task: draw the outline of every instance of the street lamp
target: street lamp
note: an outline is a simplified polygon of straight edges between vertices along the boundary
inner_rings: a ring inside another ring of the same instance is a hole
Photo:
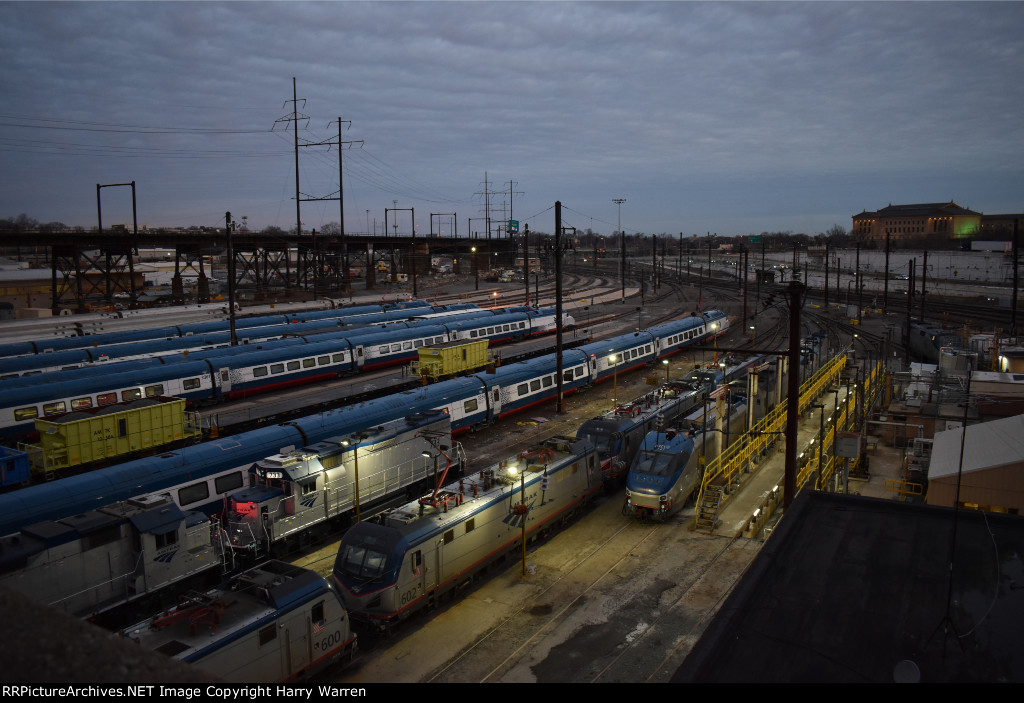
[[[613,375],[613,412],[617,407],[617,367],[618,357],[613,354],[609,356],[609,362],[613,364],[614,368]]]
[[[668,359],[663,359],[662,362],[665,368],[666,372],[666,383],[670,382],[669,381],[670,365]]]
[[[358,464],[358,448],[361,441],[369,437],[367,433],[358,433],[352,438],[347,438],[341,441],[343,446],[351,446],[353,453],[354,475],[354,502],[356,513],[356,521],[361,522],[358,476],[359,471]]]
[[[476,253],[477,249],[475,246],[471,248],[472,256],[472,266],[474,274],[475,290],[479,290],[479,286],[478,269]]]

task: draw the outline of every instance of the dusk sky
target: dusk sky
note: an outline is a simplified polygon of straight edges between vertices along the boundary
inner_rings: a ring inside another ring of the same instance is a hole
[[[136,183],[140,226],[223,226],[225,210],[254,229],[295,227],[295,171],[291,128],[292,77],[297,79],[301,143],[337,138],[337,118],[352,121],[342,139],[363,141],[344,153],[345,226],[350,233],[382,226],[385,208],[415,208],[417,232],[444,231],[455,212],[459,234],[484,216],[484,173],[490,179],[492,217],[499,221],[512,193],[512,216],[536,230],[553,232],[555,200],[563,202],[563,224],[607,234],[616,229],[618,197],[626,232],[739,235],[764,231],[823,232],[836,223],[849,230],[853,214],[899,203],[952,201],[988,215],[1024,210],[1024,3],[1016,2],[625,2],[535,2],[74,2],[5,2],[0,5],[0,74],[5,102],[2,112],[0,214],[93,227],[96,223],[96,184]],[[338,187],[337,151],[305,146],[300,152],[301,197],[334,197]],[[103,189],[104,224],[131,223],[130,188]],[[301,204],[304,230],[339,220],[338,201]],[[400,214],[398,234],[409,233],[409,214]]]

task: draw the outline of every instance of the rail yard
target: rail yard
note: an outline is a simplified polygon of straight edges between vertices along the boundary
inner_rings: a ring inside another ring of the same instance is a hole
[[[273,676],[314,675],[318,680],[345,682],[669,682],[778,520],[785,373],[767,350],[786,350],[788,317],[782,287],[766,289],[755,304],[726,272],[700,280],[664,280],[657,290],[621,289],[617,279],[578,269],[564,277],[560,342],[564,351],[556,373],[553,316],[542,334],[507,335],[509,321],[466,326],[505,343],[458,371],[469,375],[411,373],[406,356],[392,366],[208,404],[196,404],[205,442],[196,445],[194,467],[210,442],[245,444],[263,427],[300,428],[294,440],[282,433],[229,464],[253,467],[205,505],[177,503],[178,519],[190,531],[213,511],[208,504],[233,507],[218,518],[218,538],[205,545],[218,573],[271,555],[310,571],[333,583],[350,614],[358,645],[345,634],[326,669],[311,662]],[[846,479],[839,461],[813,446],[815,437],[825,439],[824,418],[855,431],[852,404],[876,405],[880,375],[901,347],[892,332],[903,320],[881,317],[865,325],[818,305],[804,311],[801,330],[799,449],[801,485],[836,488]],[[614,470],[580,431],[585,422],[604,415],[636,419],[639,438],[656,423],[671,422],[692,439],[682,459],[700,463],[703,479],[657,521],[628,514],[623,496],[630,455]],[[445,525],[422,544],[438,550],[436,556],[405,557],[407,597],[383,616],[356,596],[366,566],[374,532],[344,531],[355,519],[394,526],[403,521],[410,541],[417,525]],[[431,304],[474,303],[493,306],[499,296],[504,310],[522,304],[556,305],[549,284],[517,299],[523,288],[498,284],[477,292],[471,280],[432,300]],[[499,547],[469,566],[447,566],[440,552],[458,564],[456,532],[484,539],[494,516],[479,510],[478,495],[506,518]],[[412,478],[374,500],[368,466],[388,445],[407,446],[404,459],[388,459],[396,468],[409,464]],[[331,525],[301,539],[286,539],[289,530],[310,515],[298,506],[317,494],[332,495]],[[455,390],[474,376],[502,389],[501,406],[481,421],[468,405],[498,403],[498,392],[459,396]],[[692,398],[670,421],[662,417],[663,390],[685,381]],[[332,466],[350,467],[368,482],[348,488],[349,498],[334,493]],[[468,349],[458,336],[442,338],[427,327],[427,341],[410,348]],[[8,542],[0,547],[9,586],[22,577],[10,565],[27,557]],[[700,527],[702,503],[715,484],[724,488],[707,530]],[[32,501],[33,486],[0,495],[11,506]],[[68,610],[80,615],[116,599],[109,592],[91,606],[77,599]],[[100,479],[102,468],[81,478],[50,474],[53,486]],[[374,409],[403,393],[405,413],[380,414]],[[13,509],[5,510],[7,533],[29,526]],[[156,533],[148,517],[126,520],[147,537]],[[425,400],[435,383],[456,395],[434,402]],[[345,420],[347,408],[364,408],[365,426]],[[558,493],[570,465],[581,483]],[[310,484],[313,471],[296,466],[322,466],[324,483]],[[130,515],[145,515],[150,506],[136,500]],[[217,595],[193,605],[211,613]],[[503,473],[516,462],[527,464],[511,479]],[[176,594],[173,577],[157,601]],[[247,538],[228,549],[224,545],[243,531]],[[178,490],[168,482],[145,493]],[[863,379],[861,390],[851,390],[850,378]],[[77,584],[76,599],[93,585]],[[382,345],[371,335],[365,349]],[[63,514],[36,515],[57,522]]]

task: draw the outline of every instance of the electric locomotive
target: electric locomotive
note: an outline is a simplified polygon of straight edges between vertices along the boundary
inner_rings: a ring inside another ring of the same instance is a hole
[[[510,460],[384,514],[380,522],[361,522],[344,534],[331,576],[352,618],[382,629],[431,604],[522,546],[521,542],[586,505],[602,487],[596,454],[591,443],[569,437],[555,436]]]
[[[336,593],[327,580],[311,571],[277,561],[271,561],[239,574],[212,591],[185,593],[177,606],[123,630],[120,634],[142,646],[209,672],[225,681],[233,683],[279,682],[305,678],[339,662],[356,648],[356,636],[351,630],[348,616]]]

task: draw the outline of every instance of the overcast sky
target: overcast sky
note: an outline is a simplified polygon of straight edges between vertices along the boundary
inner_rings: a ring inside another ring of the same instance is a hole
[[[486,172],[496,221],[511,201],[512,216],[536,230],[554,231],[554,201],[563,202],[563,224],[606,234],[617,228],[617,197],[626,232],[743,234],[783,230],[816,234],[838,224],[849,230],[853,214],[898,203],[949,201],[989,214],[1024,211],[1024,3],[539,2],[173,2],[0,3],[0,75],[2,83],[0,218],[19,215],[89,227],[96,224],[96,184],[136,183],[140,226],[222,225],[226,210],[255,229],[295,227],[295,166],[291,117],[292,79],[297,79],[301,143],[338,139],[337,118],[347,121],[344,141],[363,141],[344,153],[345,229],[357,233],[382,224],[386,207],[415,208],[417,232],[452,231],[449,214],[456,213],[459,235],[483,216]],[[302,197],[337,197],[337,150],[303,146],[299,160]],[[130,188],[105,188],[103,194],[104,223],[131,222]],[[304,230],[340,220],[337,200],[301,204]],[[399,234],[410,231],[409,213],[399,214]]]

